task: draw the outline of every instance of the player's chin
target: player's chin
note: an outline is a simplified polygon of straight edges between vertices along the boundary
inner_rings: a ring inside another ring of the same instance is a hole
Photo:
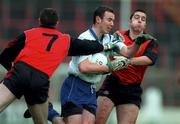
[[[104,32],[107,33],[108,33],[112,30],[110,29],[108,29]]]
[[[143,29],[141,28],[137,28],[133,30],[138,33],[144,32],[143,31]]]
[[[108,33],[113,29],[111,28],[113,27],[109,26],[107,28],[106,26],[105,32]]]
[[[133,29],[137,32],[141,32],[145,29],[143,27],[139,26],[138,26]]]

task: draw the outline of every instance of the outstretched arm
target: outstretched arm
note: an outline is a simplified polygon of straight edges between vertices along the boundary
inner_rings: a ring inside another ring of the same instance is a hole
[[[144,55],[139,57],[135,57],[131,58],[131,65],[154,65],[156,63],[158,56],[158,43],[156,42],[150,42],[148,45],[147,49],[145,50]]]
[[[74,38],[71,38],[69,52],[68,51],[68,56],[74,56],[83,55],[87,55],[103,51],[104,48],[102,47],[104,46],[99,43],[95,41],[94,43],[94,41],[86,40],[82,40]]]
[[[148,40],[152,40],[152,42],[155,42],[156,39],[150,35],[148,34],[140,34],[135,40],[133,44],[129,46],[123,46],[121,49],[120,54],[126,57],[133,57],[135,54],[139,49],[140,45]],[[120,36],[119,32],[115,32],[114,35],[117,40],[119,37],[119,40],[121,36]]]
[[[126,57],[133,57],[138,50],[140,46],[141,45],[137,45],[136,43],[133,43],[133,44],[129,46],[125,46],[121,49],[120,54]]]
[[[11,67],[12,65],[12,63],[23,47],[24,47],[25,43],[25,35],[24,33],[20,35],[18,37],[12,41],[9,42],[7,47],[4,49],[0,55],[0,64],[5,67],[8,71]]]
[[[70,42],[70,46],[68,54],[68,56],[72,56],[87,55],[96,53],[100,52],[104,50],[111,50],[111,49],[115,51],[119,51],[119,49],[117,45],[112,45],[114,44],[108,43],[103,45],[98,42],[99,41],[91,40],[87,40],[85,39],[83,40],[75,38],[71,38]]]

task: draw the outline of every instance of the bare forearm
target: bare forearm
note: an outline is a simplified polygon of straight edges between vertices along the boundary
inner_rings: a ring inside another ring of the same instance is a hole
[[[148,65],[152,64],[151,58],[150,60],[147,56],[142,56],[140,57],[135,57],[131,58],[131,65],[138,65],[136,66]]]
[[[138,45],[134,43],[135,44],[133,44],[129,46],[123,47],[120,52],[120,54],[126,57],[133,57],[138,50],[139,49],[139,45]]]
[[[99,65],[91,62],[89,61],[84,61],[79,64],[79,69],[81,73],[86,73],[91,74],[89,73],[94,74],[105,73],[109,72],[109,68],[106,66]]]

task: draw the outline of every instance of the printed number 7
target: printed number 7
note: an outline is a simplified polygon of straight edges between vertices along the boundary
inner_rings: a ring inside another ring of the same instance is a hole
[[[51,48],[56,39],[58,39],[58,35],[54,34],[43,33],[43,37],[44,36],[52,37],[50,40],[46,49],[48,51],[50,51]]]

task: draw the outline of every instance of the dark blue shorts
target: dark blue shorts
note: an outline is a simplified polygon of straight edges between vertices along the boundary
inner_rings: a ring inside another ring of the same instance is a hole
[[[85,109],[89,111],[90,112],[95,115],[96,113],[97,103],[96,98],[96,94],[95,90],[90,83],[88,83],[82,80],[78,77],[71,75],[69,75],[65,80],[63,83],[61,90],[61,99],[62,115],[60,116],[66,117],[72,115],[78,114],[82,114],[82,110]]]

